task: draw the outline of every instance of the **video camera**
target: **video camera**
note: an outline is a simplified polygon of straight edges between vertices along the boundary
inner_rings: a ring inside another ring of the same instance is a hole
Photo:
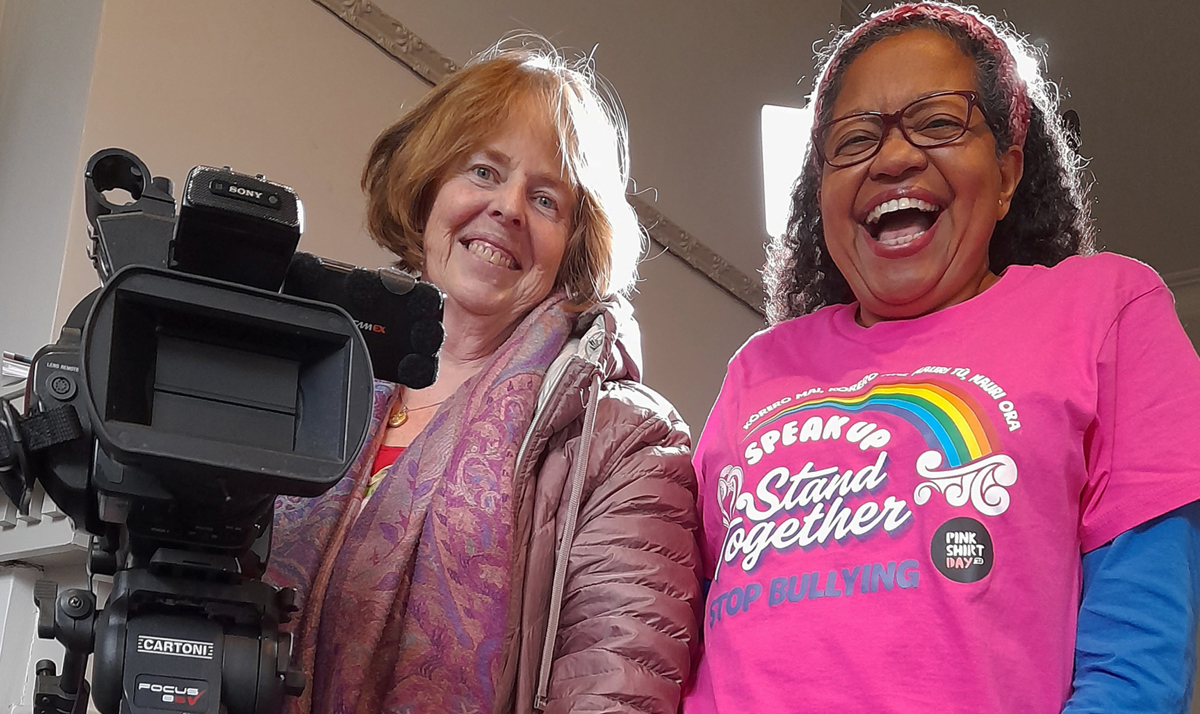
[[[57,638],[67,649],[61,676],[50,661],[39,662],[35,712],[84,712],[88,697],[86,659],[95,650],[92,699],[103,714],[173,711],[269,714],[280,709],[284,695],[303,691],[304,675],[291,667],[291,637],[280,629],[295,610],[295,593],[263,584],[275,496],[318,496],[343,477],[365,442],[373,401],[373,376],[420,389],[434,382],[443,334],[441,293],[395,268],[368,271],[295,251],[304,226],[303,205],[289,187],[225,168],[195,167],[186,179],[177,216],[170,180],[152,175],[136,155],[110,148],[90,157],[84,179],[92,258],[103,285],[73,308],[57,342],[41,349],[31,362],[23,415],[0,399],[0,487],[24,513],[36,479],[77,526],[93,534],[89,571],[113,575],[113,590],[103,611],[87,589],[58,592],[55,582],[38,582],[39,636]],[[133,199],[125,204],[108,200],[120,188]]]

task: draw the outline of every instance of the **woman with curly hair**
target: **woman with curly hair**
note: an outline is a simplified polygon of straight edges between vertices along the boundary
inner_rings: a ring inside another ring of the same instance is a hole
[[[770,328],[752,338],[734,358],[697,449],[704,566],[711,581],[702,624],[704,651],[685,712],[1181,712],[1187,709],[1195,663],[1196,603],[1200,595],[1200,483],[1191,446],[1200,426],[1200,364],[1174,313],[1172,296],[1152,269],[1125,257],[1095,253],[1082,167],[1058,119],[1056,98],[1022,40],[994,20],[956,5],[920,2],[881,11],[835,41],[817,77],[812,135],[786,235],[770,244],[766,271]]]

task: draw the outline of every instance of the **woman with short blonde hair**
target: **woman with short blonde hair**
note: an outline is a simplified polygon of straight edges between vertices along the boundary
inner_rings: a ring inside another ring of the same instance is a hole
[[[491,50],[435,88],[374,143],[362,183],[368,195],[368,226],[375,240],[398,256],[401,267],[418,274],[423,268],[423,221],[449,167],[474,151],[495,130],[497,120],[531,104],[548,118],[568,177],[582,191],[575,212],[575,226],[557,281],[579,307],[613,294],[628,295],[634,284],[637,263],[644,249],[644,236],[625,194],[629,180],[626,124],[615,103],[604,100],[604,84],[584,66],[573,67],[550,47]]]
[[[625,196],[628,175],[625,127],[615,104],[605,101],[587,62],[570,66],[559,54],[526,47],[491,52],[446,80],[375,141],[364,175],[371,235],[410,269],[443,290],[446,337],[436,383],[420,391],[377,383],[373,430],[355,468],[330,492],[317,500],[279,499],[269,580],[298,589],[302,611],[295,631],[299,660],[311,684],[292,709],[301,712],[562,712],[586,710],[675,713],[697,643],[694,607],[698,599],[695,490],[687,428],[665,399],[641,384],[637,330],[622,295],[631,289],[643,236]]]

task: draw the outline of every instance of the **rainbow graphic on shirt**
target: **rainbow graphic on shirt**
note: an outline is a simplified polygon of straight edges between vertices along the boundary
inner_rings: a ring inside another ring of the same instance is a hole
[[[978,404],[956,385],[937,382],[897,382],[878,384],[861,394],[848,396],[820,396],[800,402],[781,406],[777,412],[764,416],[743,440],[772,424],[818,409],[831,408],[847,413],[883,412],[902,418],[920,433],[928,447],[943,453],[950,468],[959,467],[1001,449],[997,432]]]

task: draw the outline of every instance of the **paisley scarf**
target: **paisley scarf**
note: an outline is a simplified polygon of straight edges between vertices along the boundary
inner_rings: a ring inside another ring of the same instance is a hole
[[[496,686],[504,662],[503,644],[512,593],[510,580],[514,559],[514,476],[522,440],[531,423],[544,374],[569,337],[574,322],[557,294],[530,313],[475,377],[465,381],[397,461],[364,507],[363,497],[373,457],[383,438],[382,422],[399,392],[395,385],[377,384],[371,440],[349,473],[331,491],[316,499],[279,498],[276,508],[274,541],[267,578],[274,585],[297,587],[303,612],[296,627],[293,662],[304,669],[309,685],[289,710],[302,713],[446,712],[455,714],[495,710]]]

